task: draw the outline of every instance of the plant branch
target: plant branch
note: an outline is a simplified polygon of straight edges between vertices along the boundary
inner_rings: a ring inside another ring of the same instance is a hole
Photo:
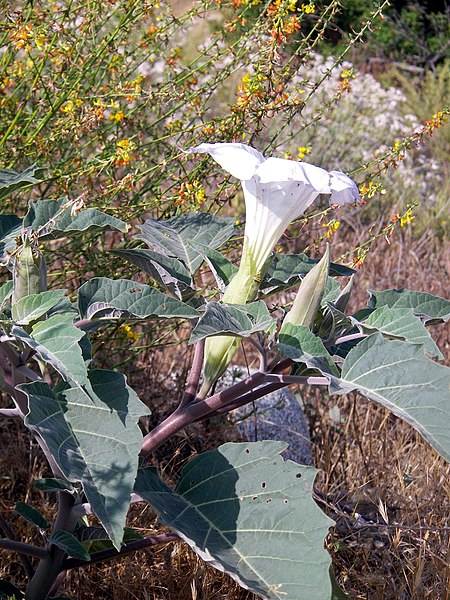
[[[14,540],[8,539],[0,539],[0,549],[10,550],[18,553],[22,555],[33,556],[42,559],[46,559],[49,555],[48,551],[43,548],[39,547],[29,544]]]
[[[108,561],[123,557],[142,549],[157,545],[168,543],[174,541],[180,541],[181,538],[175,533],[171,532],[157,535],[140,540],[133,541],[123,545],[120,552],[113,548],[96,553],[91,556],[91,561],[88,562],[72,558],[67,559],[62,565],[61,571],[64,571],[85,566],[89,566],[95,563]]]
[[[337,338],[333,343],[333,345],[335,345],[354,340],[363,339],[367,337],[367,335],[362,333],[356,333]]]
[[[179,408],[183,407],[190,403],[195,399],[202,370],[205,345],[205,338],[196,344],[194,354],[192,365],[187,381],[186,388],[180,403]]]
[[[15,534],[13,530],[10,526],[8,522],[7,522],[0,513],[0,527],[8,538],[12,541],[17,541]],[[34,570],[30,560],[27,555],[19,552],[19,557],[21,561],[27,576],[30,578],[34,575]]]

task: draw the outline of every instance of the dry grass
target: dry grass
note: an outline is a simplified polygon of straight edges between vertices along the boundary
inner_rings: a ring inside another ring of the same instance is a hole
[[[321,471],[317,481],[318,499],[337,523],[328,540],[338,580],[352,599],[389,600],[447,600],[450,575],[448,564],[449,467],[411,428],[384,410],[359,397],[327,398],[318,392],[306,397],[316,464]],[[253,595],[241,589],[224,575],[206,566],[183,543],[173,543],[99,567],[89,567],[69,574],[61,592],[76,600],[250,600]],[[406,236],[393,241],[390,246],[381,241],[377,251],[369,255],[364,268],[359,274],[358,305],[366,301],[365,288],[385,289],[394,286],[425,290],[443,296],[447,296],[450,265],[445,263],[447,248],[431,236],[415,241]],[[11,513],[17,499],[35,502],[46,515],[54,511],[49,498],[31,488],[32,478],[45,476],[45,467],[36,448],[16,423],[2,424],[2,449],[0,487],[0,507],[5,518],[10,518],[17,533],[26,540],[32,539],[32,530]],[[215,423],[195,427],[161,450],[155,458],[170,480],[175,477],[181,465],[194,453],[211,448],[234,435],[231,428]],[[168,409],[167,397],[172,395],[183,375],[167,382],[167,358],[154,352],[148,359],[144,373],[132,375],[131,381],[143,398],[150,398],[156,423]],[[147,534],[159,529],[149,508],[134,506],[131,522]],[[21,564],[4,552],[0,575],[20,585],[22,577]],[[444,354],[449,355],[450,343],[448,330],[441,326],[436,329],[438,342]],[[181,347],[171,353],[174,367],[187,359],[187,350]],[[340,422],[332,419],[329,411],[336,403],[340,407]],[[348,240],[336,238],[333,246],[335,257]]]

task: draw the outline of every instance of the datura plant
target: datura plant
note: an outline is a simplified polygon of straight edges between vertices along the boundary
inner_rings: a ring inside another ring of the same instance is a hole
[[[231,304],[245,304],[252,301],[256,298],[260,283],[269,265],[271,252],[290,223],[301,216],[320,194],[329,194],[331,204],[342,205],[360,200],[359,192],[354,182],[342,173],[334,171],[330,172],[310,164],[272,157],[267,159],[259,152],[250,146],[238,143],[218,143],[214,144],[203,144],[191,149],[191,152],[208,153],[225,169],[232,175],[241,180],[245,200],[246,216],[243,251],[238,271],[233,277],[226,289],[222,301]],[[204,380],[200,395],[205,396],[218,378],[222,376],[238,348],[239,340],[228,336],[220,336],[206,342],[204,373]]]
[[[13,511],[38,530],[33,542],[17,540],[8,520],[12,507],[0,518],[0,550],[16,553],[23,566],[23,579],[0,582],[0,598],[43,600],[63,594],[66,572],[99,562],[117,560],[142,548],[169,543],[186,543],[204,560],[265,600],[329,600],[346,597],[336,586],[324,541],[333,522],[317,505],[312,494],[316,469],[282,459],[285,443],[274,440],[225,444],[196,456],[185,465],[175,486],[150,464],[155,450],[191,424],[233,411],[285,386],[320,386],[336,397],[353,392],[383,406],[417,430],[440,455],[449,460],[450,369],[439,362],[443,357],[427,328],[450,318],[450,301],[430,294],[403,289],[369,291],[368,305],[348,313],[354,270],[331,261],[332,246],[319,261],[302,254],[270,254],[286,227],[323,193],[333,205],[358,201],[356,186],[344,175],[300,163],[265,157],[252,148],[237,144],[203,144],[192,151],[208,153],[242,183],[247,208],[242,256],[238,267],[219,251],[237,233],[234,219],[201,212],[143,222],[129,245],[113,250],[114,261],[127,261],[142,271],[137,279],[88,277],[77,290],[47,289],[46,243],[99,233],[108,228],[126,234],[129,225],[100,211],[71,203],[68,199],[31,201],[26,215],[0,214],[0,253],[6,274],[0,289],[0,422],[19,420],[38,444],[49,466],[47,475],[33,482],[34,487],[56,499],[44,516],[38,507],[18,499]],[[116,370],[99,368],[89,337],[111,336],[110,323],[139,324],[156,319],[177,319],[190,324],[193,359],[183,394],[173,400],[173,411],[148,434],[139,424],[152,407],[131,388],[133,383]],[[240,381],[211,393],[211,383],[220,376],[239,342],[250,343],[260,356],[259,368]],[[148,503],[165,531],[145,536],[126,524],[131,503]],[[23,173],[0,170],[0,197],[36,182],[36,166]],[[290,288],[299,289],[279,324],[267,298]],[[205,286],[205,270],[213,271],[215,286]]]

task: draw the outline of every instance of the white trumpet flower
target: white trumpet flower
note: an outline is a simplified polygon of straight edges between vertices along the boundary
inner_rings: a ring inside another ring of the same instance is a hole
[[[360,197],[356,184],[346,175],[337,171],[330,172],[310,164],[272,157],[266,159],[260,152],[249,146],[239,143],[205,143],[189,150],[194,153],[208,153],[226,170],[235,177],[241,180],[246,208],[246,217],[243,252],[239,269],[227,288],[221,301],[233,304],[244,304],[255,299],[261,279],[264,274],[270,254],[290,223],[301,216],[320,194],[329,194],[331,204],[341,205],[360,201]],[[204,374],[205,383],[200,394],[204,396],[212,385],[223,373],[237,349],[239,341],[228,336],[221,336],[207,340]]]

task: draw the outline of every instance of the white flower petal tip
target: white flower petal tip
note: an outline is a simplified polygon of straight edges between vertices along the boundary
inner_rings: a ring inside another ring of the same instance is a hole
[[[340,205],[355,203],[361,203],[361,197],[357,186],[353,180],[343,173],[338,171],[331,171],[330,174],[331,178],[330,183],[331,192],[330,203]]]
[[[241,143],[212,143],[214,144],[203,143],[196,147],[190,148],[189,152],[194,153],[208,153],[219,163],[221,167],[228,171],[231,175],[241,180],[247,180],[253,177],[258,166],[266,160],[260,152],[251,147]]]

